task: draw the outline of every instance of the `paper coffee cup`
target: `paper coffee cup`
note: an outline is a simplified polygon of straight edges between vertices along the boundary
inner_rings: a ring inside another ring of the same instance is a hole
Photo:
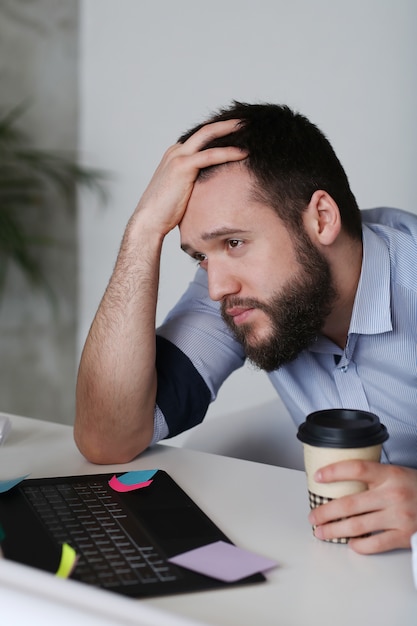
[[[338,461],[356,459],[375,461],[380,461],[382,444],[388,437],[387,430],[376,415],[369,412],[350,409],[329,409],[315,412],[307,416],[306,420],[298,429],[297,437],[303,443],[305,468],[309,495],[310,507],[312,509],[333,499],[367,490],[367,485],[359,481],[340,481],[332,483],[317,483],[314,479],[315,472],[322,467]],[[349,538],[336,538],[330,541],[337,543],[347,543]]]

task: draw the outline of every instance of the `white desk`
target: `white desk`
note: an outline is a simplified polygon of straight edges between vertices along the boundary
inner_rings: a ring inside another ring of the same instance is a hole
[[[361,556],[354,553],[346,546],[323,543],[313,537],[307,520],[308,506],[304,473],[160,444],[130,464],[115,466],[95,466],[84,460],[75,447],[70,427],[13,416],[13,429],[7,441],[0,449],[0,479],[31,473],[31,477],[104,472],[157,467],[169,472],[237,545],[277,560],[281,566],[268,574],[266,583],[250,586],[144,600],[145,606],[160,608],[176,616],[216,625],[262,626],[266,625],[301,626],[319,623],[323,626],[344,626],[376,624],[380,626],[415,626],[417,622],[417,591],[413,585],[410,551],[398,551],[383,555]]]

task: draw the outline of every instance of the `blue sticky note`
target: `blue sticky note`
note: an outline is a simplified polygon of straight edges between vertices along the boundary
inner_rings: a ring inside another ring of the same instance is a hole
[[[2,493],[6,492],[11,489],[29,476],[29,474],[23,476],[14,478],[8,480],[0,481],[0,493]]]
[[[134,485],[146,482],[150,480],[155,474],[159,470],[155,469],[147,470],[130,471],[118,477],[118,480],[122,483],[126,485]]]

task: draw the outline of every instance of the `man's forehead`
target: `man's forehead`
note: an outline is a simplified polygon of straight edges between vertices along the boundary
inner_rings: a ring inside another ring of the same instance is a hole
[[[251,182],[243,172],[227,168],[214,173],[208,178],[196,182],[183,217],[179,225],[180,233],[197,233],[206,240],[212,238],[221,231],[231,231],[237,228],[241,228],[240,224],[245,215],[250,204],[254,202],[253,198]]]
[[[224,166],[212,171],[208,176],[197,179],[190,197],[184,218],[189,213],[205,213],[210,210],[210,213],[232,210],[236,206],[244,206],[255,200],[256,196],[253,180],[246,167],[239,166],[239,164],[229,163]]]
[[[271,218],[275,225],[277,220],[284,227],[275,210],[259,197],[251,185],[251,181],[246,179],[247,184],[241,183],[241,177],[235,177],[233,181],[228,176],[221,179],[208,180],[196,185],[183,218],[179,226],[181,241],[181,247],[190,254],[197,251],[201,252],[212,241],[227,238],[248,238],[265,234],[265,229],[270,229],[272,225]]]

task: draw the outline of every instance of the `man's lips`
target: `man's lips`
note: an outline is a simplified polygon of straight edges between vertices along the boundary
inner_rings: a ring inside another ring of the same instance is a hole
[[[237,306],[226,309],[225,313],[234,320],[233,321],[237,326],[247,321],[248,318],[255,309],[252,307],[240,307]]]

